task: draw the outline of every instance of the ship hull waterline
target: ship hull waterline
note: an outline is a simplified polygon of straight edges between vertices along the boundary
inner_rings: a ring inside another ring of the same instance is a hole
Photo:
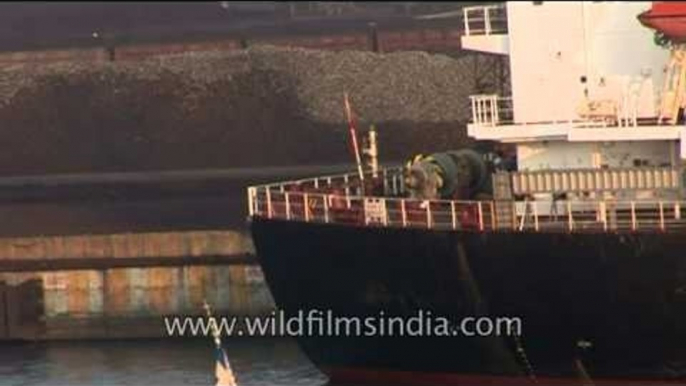
[[[683,254],[686,238],[680,233],[610,233],[482,232],[312,223],[255,217],[250,222],[257,255],[278,308],[290,315],[316,310],[363,318],[380,314],[412,316],[422,312],[449,317],[455,322],[468,317],[515,317],[521,320],[522,335],[454,336],[396,336],[298,336],[298,343],[310,360],[331,378],[332,383],[415,385],[490,384],[522,384],[530,381],[563,384],[581,384],[580,378],[590,377],[595,384],[686,384],[686,258]]]

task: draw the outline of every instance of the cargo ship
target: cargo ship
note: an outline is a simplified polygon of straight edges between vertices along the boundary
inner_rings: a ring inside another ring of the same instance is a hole
[[[464,8],[463,48],[509,57],[512,95],[472,95],[472,117],[467,129],[470,138],[498,145],[491,153],[458,148],[412,158],[397,167],[378,167],[372,130],[366,149],[353,148],[359,162],[351,173],[248,187],[250,227],[259,260],[277,305],[288,315],[320,311],[362,318],[381,314],[409,317],[421,310],[445,317],[455,324],[468,317],[516,316],[523,322],[518,334],[466,336],[351,335],[304,334],[296,338],[304,353],[337,385],[651,385],[686,384],[686,221],[684,217],[684,160],[686,156],[686,130],[684,120],[686,70],[681,21],[686,19],[686,3],[638,2],[512,2]],[[494,24],[495,15],[505,15],[506,23]],[[351,129],[351,143],[356,144],[356,131]]]

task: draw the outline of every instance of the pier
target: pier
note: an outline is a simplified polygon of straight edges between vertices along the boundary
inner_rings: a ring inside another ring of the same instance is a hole
[[[0,238],[0,272],[16,272],[78,270],[103,270],[117,268],[129,268],[213,265],[255,264],[249,239],[235,231],[179,231],[170,232],[60,236]]]
[[[270,309],[272,301],[254,257],[250,239],[237,231],[187,231],[120,234],[0,238],[0,340],[18,340],[132,338],[164,337],[163,317],[167,315],[194,315],[202,313],[199,307],[206,298],[225,314],[261,314]]]
[[[0,289],[0,341],[34,341],[39,340],[153,338],[166,336],[164,317],[175,315],[203,315],[202,302],[208,301],[218,315],[263,315],[273,310],[273,301],[255,258],[252,243],[246,228],[246,200],[243,192],[245,179],[260,180],[283,176],[297,177],[312,172],[312,168],[335,171],[348,166],[264,168],[257,170],[218,170],[83,174],[0,178]]]

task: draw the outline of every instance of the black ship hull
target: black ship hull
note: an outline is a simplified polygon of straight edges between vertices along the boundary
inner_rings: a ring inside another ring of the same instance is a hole
[[[468,317],[519,317],[522,322],[521,336],[377,336],[300,336],[298,342],[308,357],[336,383],[405,385],[510,384],[642,384],[686,384],[686,237],[677,233],[574,233],[480,232],[348,226],[256,218],[250,224],[257,253],[277,306],[290,315],[311,310],[330,311],[337,315],[368,317],[383,311],[390,315],[417,315],[417,310],[448,316],[453,320]]]

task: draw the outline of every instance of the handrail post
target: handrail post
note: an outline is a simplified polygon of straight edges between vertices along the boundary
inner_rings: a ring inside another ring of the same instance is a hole
[[[303,196],[304,214],[306,223],[307,222],[309,222],[310,218],[310,213],[309,204],[308,193],[304,193]]]
[[[387,169],[385,168],[382,169],[383,188],[384,195],[388,195],[388,182]]]
[[[332,179],[331,177],[327,177],[326,179],[327,183],[327,187],[328,186],[330,187],[332,183]]]
[[[480,231],[484,231],[484,227],[483,214],[482,202],[478,200],[477,205],[478,213],[479,229]]]
[[[291,219],[290,200],[289,193],[287,192],[284,193],[285,204],[286,216],[287,220],[289,220]]]
[[[426,200],[426,214],[427,226],[430,230],[432,227],[432,221],[431,204],[429,200]]]
[[[499,116],[498,97],[497,95],[493,95],[492,98],[493,107],[492,105],[493,113],[493,125],[497,125],[500,121]]]
[[[270,188],[268,186],[266,190],[267,211],[267,217],[271,219],[273,215],[271,196]]]
[[[463,18],[464,16],[464,23],[465,33],[468,37],[470,35],[469,16],[469,9],[463,9],[464,13]]]
[[[568,221],[568,229],[569,231],[573,231],[573,225],[572,208],[571,201],[567,201],[567,205]]]
[[[329,195],[328,194],[324,194],[326,195],[323,195],[323,203],[324,217],[324,221],[325,223],[329,223],[329,207],[328,203],[329,199]]]
[[[350,195],[349,178],[348,174],[345,174],[344,177],[345,192],[346,198],[347,208],[350,209],[351,207]]]
[[[451,210],[452,226],[453,230],[456,230],[457,228],[457,219],[456,212],[455,201],[452,201],[450,202],[451,206]]]
[[[680,220],[681,218],[680,202],[676,201],[674,205],[674,216],[675,220]]]
[[[511,218],[511,226],[513,231],[517,229],[517,208],[516,201],[512,200],[511,203],[511,211],[512,215],[510,216]]]
[[[635,208],[635,202],[633,201],[631,201],[631,213],[632,229],[634,232],[637,228],[637,222]]]
[[[607,211],[606,202],[604,201],[599,201],[598,204],[599,208],[598,209],[600,213],[600,217],[603,224],[603,227],[604,231],[608,231]]]
[[[660,227],[660,229],[665,232],[665,227],[664,208],[663,203],[661,200],[659,203]]]
[[[406,191],[405,186],[405,180],[401,174],[399,179],[398,180],[398,193],[401,194],[405,192]]]
[[[533,207],[534,223],[534,228],[537,233],[539,230],[539,220],[538,215],[536,202],[534,202],[532,203]]]
[[[491,34],[490,15],[490,7],[484,7],[484,17],[485,29],[486,35],[490,35]]]
[[[407,220],[406,205],[404,197],[400,202],[401,204],[401,212],[402,222],[402,226],[405,227],[407,226]]]
[[[249,217],[253,217],[255,213],[255,192],[256,188],[254,187],[249,187],[248,190],[248,197]]]
[[[383,207],[383,220],[382,222],[384,226],[388,226],[389,221],[388,220],[388,214],[386,200],[385,198],[381,198],[380,200]]]
[[[497,225],[497,217],[495,207],[495,203],[492,201],[490,201],[489,204],[490,208],[491,224],[491,229],[492,231],[496,229]]]
[[[397,174],[398,173],[394,173],[392,179],[392,192],[394,196],[397,196],[398,194]]]
[[[525,199],[524,204],[524,212],[522,215],[518,229],[519,231],[523,231],[525,224],[526,218],[528,214],[529,210],[529,203],[528,199]]]
[[[470,97],[471,102],[472,114],[472,120],[474,124],[478,124],[479,123],[477,118],[476,97],[472,96],[473,97]]]
[[[477,105],[476,103],[477,108],[477,112],[478,122],[480,124],[484,123],[484,115],[482,112],[482,103],[480,99],[477,99]]]

